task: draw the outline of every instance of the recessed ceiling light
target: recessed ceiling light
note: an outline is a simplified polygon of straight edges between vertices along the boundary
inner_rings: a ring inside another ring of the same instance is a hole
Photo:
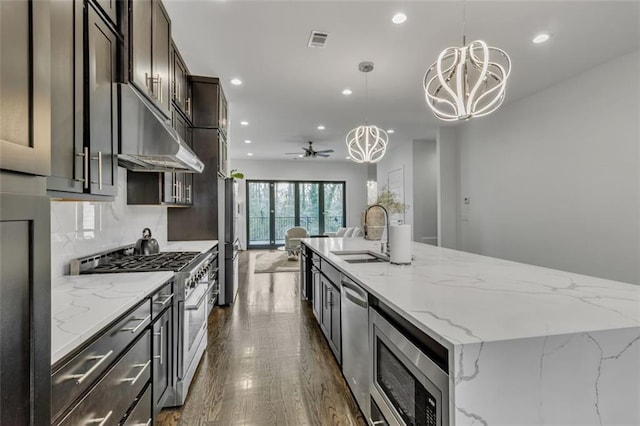
[[[392,18],[392,22],[395,24],[401,24],[407,21],[407,16],[403,13],[396,13]]]
[[[249,144],[253,142],[250,140],[245,140],[244,143]]]
[[[343,95],[350,95],[352,94],[352,90],[348,89],[344,89],[342,92]]]
[[[394,129],[387,129],[387,133],[389,134],[393,134],[394,133]]]
[[[543,33],[542,33],[535,36],[532,41],[537,44],[546,42],[550,37],[549,34]]]
[[[250,124],[246,121],[242,121],[239,123],[243,126],[247,126]]]
[[[320,125],[316,127],[318,128],[316,129],[321,130],[325,130],[325,126],[324,125]]]
[[[347,160],[350,160],[351,158],[352,157],[348,156],[344,158]]]
[[[231,84],[236,85],[241,85],[242,83],[242,81],[241,80],[237,78],[233,78],[231,81]]]
[[[298,157],[298,158],[302,158],[304,155],[303,154],[299,154]]]
[[[253,156],[253,153],[249,153],[246,155],[250,156]]]

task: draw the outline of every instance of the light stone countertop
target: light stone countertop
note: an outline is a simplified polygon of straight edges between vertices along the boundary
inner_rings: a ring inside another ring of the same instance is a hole
[[[161,247],[160,252],[192,251],[198,251],[203,253],[209,250],[214,246],[218,245],[218,240],[203,240],[201,241],[168,241],[166,247]]]
[[[640,327],[640,286],[581,275],[417,243],[413,243],[412,252],[415,258],[411,265],[394,265],[387,263],[348,264],[331,251],[380,250],[380,242],[349,238],[320,238],[304,240],[305,244],[316,251],[360,284],[368,291],[393,308],[426,333],[441,338],[441,343],[450,348],[458,344],[504,340],[615,329]]]
[[[57,277],[53,279],[51,311],[51,364],[53,365],[122,314],[149,295],[167,281],[173,277],[173,272],[140,272],[136,273],[93,274]]]
[[[412,323],[449,349],[449,422],[451,426],[506,425],[640,425],[640,285],[628,284],[416,243],[411,246],[415,259],[411,265],[401,266],[384,263],[349,264],[330,252],[335,251],[380,250],[380,243],[356,238],[304,239],[306,244]]]

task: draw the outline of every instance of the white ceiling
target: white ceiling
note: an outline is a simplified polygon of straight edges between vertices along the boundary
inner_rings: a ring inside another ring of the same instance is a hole
[[[303,161],[346,161],[345,134],[364,121],[364,76],[357,69],[359,61],[368,60],[375,62],[375,70],[369,74],[369,123],[396,130],[390,137],[390,145],[410,140],[434,137],[438,123],[426,106],[422,89],[422,75],[444,47],[461,44],[462,1],[321,1],[163,0],[172,19],[172,36],[193,74],[221,77],[229,103],[231,158],[275,159],[292,158],[283,153],[296,151],[312,139],[316,149],[336,149],[331,160],[320,159]],[[640,48],[640,1],[490,1],[469,0],[467,4],[466,32],[468,41],[481,39],[508,52],[513,63],[505,105],[599,64]],[[327,31],[329,36],[325,49],[313,49],[306,46],[311,30]],[[531,41],[534,35],[542,31],[549,32],[552,38],[546,43],[535,46]],[[409,18],[403,25],[392,24],[391,17],[398,11],[404,12]],[[241,86],[232,86],[229,81],[236,76],[244,82]],[[350,97],[340,94],[345,87],[354,90]],[[243,119],[250,123],[245,127],[239,124]],[[607,75],[602,75],[602,84],[606,84]],[[316,130],[321,123],[327,130]],[[249,138],[253,144],[242,143]]]

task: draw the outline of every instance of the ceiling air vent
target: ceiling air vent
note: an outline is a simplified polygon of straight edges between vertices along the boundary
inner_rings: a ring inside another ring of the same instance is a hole
[[[309,39],[308,46],[308,47],[315,48],[324,48],[328,37],[328,33],[324,32],[316,31],[312,31]]]

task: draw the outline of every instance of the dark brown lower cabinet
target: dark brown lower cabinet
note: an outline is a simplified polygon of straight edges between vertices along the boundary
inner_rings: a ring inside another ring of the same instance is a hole
[[[171,304],[158,319],[154,322],[152,327],[153,333],[153,380],[152,385],[153,393],[153,413],[155,417],[163,407],[169,391],[172,385],[173,361],[173,320],[172,322],[173,308]]]
[[[0,377],[0,425],[42,425],[50,423],[50,380],[51,376],[50,329],[51,278],[50,263],[50,202],[48,197],[1,193],[0,198]]]

